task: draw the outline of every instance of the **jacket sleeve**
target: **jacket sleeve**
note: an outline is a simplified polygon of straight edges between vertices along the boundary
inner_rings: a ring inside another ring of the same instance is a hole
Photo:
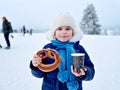
[[[42,78],[45,74],[45,73],[41,71],[36,67],[33,66],[32,61],[30,61],[30,67],[32,75],[38,78]]]
[[[84,53],[85,53],[85,59],[84,64],[85,68],[87,68],[86,74],[85,75],[81,77],[77,77],[78,80],[84,80],[88,81],[93,79],[95,74],[95,72],[94,65],[90,59],[89,55],[87,53],[83,47],[81,46],[79,46],[79,52]]]

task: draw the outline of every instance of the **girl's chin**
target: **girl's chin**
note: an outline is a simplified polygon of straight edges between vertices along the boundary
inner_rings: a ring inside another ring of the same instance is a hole
[[[57,40],[64,42],[66,42],[70,40],[70,38],[60,38]]]
[[[65,40],[61,40],[59,41],[66,42],[70,40],[67,40],[63,39]]]

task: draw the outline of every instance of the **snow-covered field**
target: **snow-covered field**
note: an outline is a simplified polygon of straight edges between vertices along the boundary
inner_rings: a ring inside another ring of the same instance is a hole
[[[41,90],[41,87],[42,79],[33,77],[30,71],[29,67],[29,63],[35,53],[39,50],[44,46],[44,44],[48,43],[49,41],[45,39],[45,32],[44,34],[40,33],[42,34],[33,34],[31,37],[30,35],[22,36],[22,34],[12,34],[14,35],[14,39],[10,38],[11,42],[11,46],[12,46],[10,50],[5,50],[3,47],[0,51],[0,90]],[[94,79],[91,81],[85,81],[83,82],[83,86],[84,90],[120,90],[120,69],[119,71],[120,65],[120,36],[100,36],[92,35],[94,36],[86,35],[85,35],[81,41],[81,43],[87,51],[91,58],[95,66],[96,73]],[[6,46],[6,44],[2,34],[0,34],[0,45],[1,43],[4,48]]]

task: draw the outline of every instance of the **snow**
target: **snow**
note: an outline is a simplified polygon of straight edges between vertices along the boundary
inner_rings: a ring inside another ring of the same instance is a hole
[[[27,34],[25,35],[27,36],[22,36],[22,34],[13,34],[14,36],[13,40],[10,36],[11,46],[12,46],[10,50],[0,49],[0,72],[1,70],[0,77],[0,90],[41,90],[42,79],[41,78],[37,78],[33,76],[32,75],[29,66],[30,61],[35,53],[42,48],[45,44],[49,42],[45,37],[46,34],[44,33],[40,33],[38,34],[34,34],[31,36]],[[83,82],[83,86],[84,90],[120,90],[120,85],[119,87],[120,79],[120,69],[119,71],[120,65],[119,66],[120,60],[120,36],[108,36],[84,35],[84,36],[80,43],[82,44],[88,53],[91,59],[95,66],[95,71],[96,71],[94,79],[91,81],[85,81]],[[2,34],[0,34],[0,45],[1,43],[4,48],[6,46],[6,44]]]

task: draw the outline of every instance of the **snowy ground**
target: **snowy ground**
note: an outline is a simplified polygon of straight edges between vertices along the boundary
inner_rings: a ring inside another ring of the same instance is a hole
[[[41,87],[42,79],[37,78],[33,77],[30,71],[29,67],[29,63],[32,58],[33,55],[44,46],[44,44],[48,43],[48,42],[45,38],[45,34],[33,34],[33,36],[28,35],[24,36],[23,36],[20,34],[13,34],[15,38],[14,39],[10,38],[11,42],[11,46],[12,46],[10,50],[0,49],[0,72],[1,70],[0,77],[0,90],[41,90]],[[93,62],[94,63],[96,72],[95,77],[92,81],[84,81],[83,86],[84,90],[120,90],[120,69],[119,71],[120,65],[120,36],[89,36],[85,35],[83,39],[81,40],[81,44],[84,46],[91,58],[91,59]],[[6,43],[5,42],[2,34],[0,34],[0,42],[4,48],[6,46]]]

